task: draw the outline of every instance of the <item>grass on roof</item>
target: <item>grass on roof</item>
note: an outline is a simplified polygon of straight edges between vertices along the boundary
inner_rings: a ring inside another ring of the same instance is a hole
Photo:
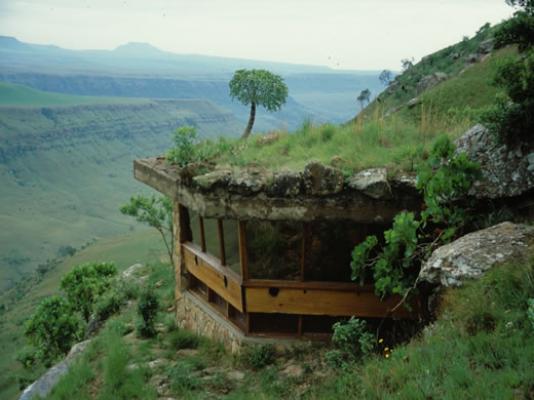
[[[428,124],[424,125],[413,122],[407,122],[404,118],[392,116],[388,118],[376,118],[371,121],[353,123],[345,125],[334,125],[330,124],[316,125],[306,121],[297,131],[291,133],[280,131],[262,135],[253,135],[246,141],[222,139],[218,142],[205,142],[201,145],[210,148],[209,152],[216,154],[213,161],[219,164],[227,164],[235,166],[256,166],[274,169],[302,170],[307,163],[313,160],[337,167],[347,174],[367,168],[378,167],[386,167],[393,173],[400,171],[413,171],[414,165],[429,147],[439,134],[446,133],[454,137],[463,132],[471,121],[464,121],[447,131],[439,130]]]

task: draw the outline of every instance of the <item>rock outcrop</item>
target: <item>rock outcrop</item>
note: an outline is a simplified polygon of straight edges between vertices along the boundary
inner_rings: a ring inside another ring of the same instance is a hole
[[[495,266],[509,261],[518,260],[526,257],[534,252],[534,226],[515,224],[508,222],[504,222],[495,226],[465,235],[451,243],[438,248],[424,264],[421,271],[419,279],[434,284],[439,284],[445,287],[461,286],[463,281],[481,276],[485,272]]]
[[[348,186],[353,189],[358,190],[375,199],[380,199],[391,198],[392,195],[391,188],[388,181],[387,174],[387,170],[384,168],[375,168],[362,171],[351,177],[348,183]]]
[[[338,169],[328,166],[326,166],[318,162],[310,162],[305,166],[303,174],[304,182],[304,187],[307,193],[320,196],[339,193],[343,190],[344,178],[342,172]]]
[[[87,340],[73,346],[66,358],[51,368],[36,381],[26,388],[20,396],[19,400],[28,400],[46,397],[52,390],[59,381],[61,377],[65,375],[74,361],[80,357],[91,341]]]
[[[416,89],[418,95],[425,91],[435,86],[448,78],[447,74],[442,72],[436,72],[429,75],[424,76],[418,83]]]
[[[534,188],[534,149],[526,150],[520,147],[513,148],[497,141],[494,135],[490,133],[488,129],[481,125],[475,125],[456,141],[457,147],[457,152],[465,152],[473,160],[480,164],[482,175],[480,179],[473,184],[470,194],[478,198],[486,198],[493,199],[519,196]]]

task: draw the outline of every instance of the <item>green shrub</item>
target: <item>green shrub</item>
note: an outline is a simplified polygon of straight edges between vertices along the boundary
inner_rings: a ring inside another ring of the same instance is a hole
[[[351,261],[352,279],[363,283],[372,276],[377,295],[383,297],[393,294],[403,294],[414,286],[420,269],[420,263],[437,245],[446,243],[458,236],[474,220],[473,201],[468,198],[468,191],[479,174],[479,167],[464,154],[455,154],[455,146],[446,135],[436,140],[427,159],[417,166],[417,187],[423,194],[425,207],[421,215],[421,220],[417,220],[413,212],[401,212],[395,216],[392,228],[384,232],[384,246],[380,250],[378,237],[370,236],[354,248]]]
[[[331,140],[334,135],[336,131],[336,130],[335,126],[329,124],[325,124],[321,129],[321,138],[323,142],[327,142]]]
[[[74,310],[80,312],[84,319],[88,321],[93,310],[94,305],[97,300],[110,286],[113,278],[117,272],[115,265],[111,263],[89,263],[76,266],[67,274],[61,279],[61,287]]]
[[[193,333],[189,331],[180,329],[173,332],[169,335],[169,345],[172,349],[176,350],[185,349],[195,349],[199,346],[200,342],[200,337]]]
[[[515,1],[509,0],[509,4],[521,6],[520,10],[515,13],[513,17],[502,24],[495,35],[495,43],[497,48],[513,44],[517,45],[522,57],[506,63],[498,69],[494,81],[495,85],[505,90],[506,96],[498,98],[495,107],[483,116],[483,121],[497,136],[501,141],[511,143],[520,144],[524,142],[534,142],[534,50],[534,4],[530,1]]]
[[[37,356],[37,352],[36,354],[35,348],[29,347],[24,347],[23,349],[19,351],[16,357],[16,359],[23,367],[27,369],[32,367],[38,361]]]
[[[333,330],[332,343],[336,349],[327,352],[325,355],[326,362],[333,367],[339,367],[348,362],[353,362],[360,359],[365,356],[369,355],[374,349],[375,337],[367,329],[366,321],[352,317],[347,322],[338,322],[333,325]]]
[[[197,135],[196,128],[189,126],[182,126],[176,130],[173,137],[174,147],[169,150],[166,157],[171,163],[176,164],[180,166],[184,166],[192,162],[197,160],[197,151],[196,147],[197,141]]]
[[[121,291],[119,288],[115,288],[115,287],[110,289],[101,296],[97,301],[94,307],[94,311],[97,318],[102,321],[107,319],[111,316],[119,312],[121,308],[126,302],[126,293]]]
[[[47,367],[60,356],[67,354],[73,344],[77,341],[81,339],[83,332],[81,321],[74,313],[68,301],[61,297],[57,296],[52,296],[42,301],[39,305],[34,313],[26,323],[25,334],[31,344],[36,349],[35,358],[42,361]]]
[[[256,370],[261,369],[275,362],[275,358],[276,354],[274,346],[270,344],[263,344],[265,345],[251,346],[247,347],[244,351],[241,357],[244,363],[248,366]]]
[[[325,361],[327,365],[334,369],[343,367],[346,363],[346,355],[342,351],[337,349],[333,349],[325,353]]]
[[[154,323],[155,325],[155,320],[158,310],[159,305],[158,298],[152,290],[145,290],[140,296],[138,304],[138,312],[140,319],[138,323],[137,330],[138,334],[142,337],[152,337],[156,334]]]

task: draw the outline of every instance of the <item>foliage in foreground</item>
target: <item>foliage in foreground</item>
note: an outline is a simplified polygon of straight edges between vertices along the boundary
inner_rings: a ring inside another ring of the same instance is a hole
[[[531,363],[534,358],[534,329],[527,316],[529,300],[534,297],[534,259],[527,262],[495,268],[480,279],[467,284],[464,288],[451,290],[447,294],[442,308],[443,312],[437,322],[427,328],[420,339],[394,349],[389,358],[374,358],[361,365],[355,365],[328,383],[314,389],[314,398],[415,399],[506,399],[510,398],[529,399],[534,395],[534,370]]]
[[[139,222],[147,225],[156,229],[160,235],[167,251],[172,266],[173,264],[173,247],[174,239],[172,202],[168,197],[162,196],[157,197],[153,195],[149,197],[141,195],[131,197],[129,202],[120,207],[121,213],[135,218]]]
[[[371,354],[375,346],[375,336],[368,331],[366,321],[352,317],[347,322],[338,322],[333,325],[333,330],[332,343],[336,349],[326,352],[325,357],[328,364],[333,367],[341,367],[347,364],[361,360],[362,358]]]
[[[152,337],[156,334],[155,327],[155,320],[158,310],[159,305],[158,298],[152,290],[146,290],[139,296],[138,307],[138,313],[140,318],[139,320],[137,329],[140,336],[143,337]]]
[[[40,361],[48,367],[60,356],[67,354],[73,344],[81,338],[83,333],[82,323],[79,317],[73,313],[70,303],[65,299],[59,296],[52,296],[42,301],[26,324],[25,334],[33,348],[33,350],[20,360],[26,367],[30,367],[35,361]]]
[[[61,288],[65,293],[67,298],[73,309],[81,313],[86,322],[89,320],[95,303],[98,297],[102,295],[111,285],[111,281],[118,271],[113,263],[89,263],[76,266],[67,274],[61,279]]]
[[[419,273],[421,261],[437,246],[448,242],[462,233],[473,217],[472,204],[464,198],[479,172],[478,166],[467,158],[466,154],[456,154],[454,146],[446,135],[437,139],[427,159],[418,166],[417,186],[423,195],[425,208],[419,221],[412,212],[401,212],[395,216],[392,228],[384,232],[384,245],[380,250],[378,238],[372,234],[354,248],[352,255],[352,279],[362,283],[372,281],[375,286],[375,292],[382,297],[393,294],[405,294],[416,282]]]
[[[495,77],[495,84],[505,90],[506,95],[498,98],[496,104],[484,117],[484,121],[494,132],[501,141],[511,143],[534,142],[534,136],[534,42],[534,4],[530,1],[522,1],[510,0],[508,4],[520,6],[522,8],[514,14],[514,17],[504,23],[496,33],[495,37],[497,46],[501,47],[513,44],[517,45],[521,55],[518,60],[510,61],[499,68]]]

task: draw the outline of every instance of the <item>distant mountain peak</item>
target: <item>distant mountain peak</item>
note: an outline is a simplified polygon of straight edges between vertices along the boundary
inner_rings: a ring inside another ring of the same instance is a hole
[[[19,47],[26,46],[26,44],[11,36],[4,36],[0,35],[0,45],[4,46],[5,47],[9,46],[10,47]]]
[[[148,43],[140,42],[130,42],[125,44],[121,45],[114,49],[115,52],[119,52],[124,54],[135,55],[142,55],[144,56],[152,54],[161,54],[165,52],[152,45]]]

